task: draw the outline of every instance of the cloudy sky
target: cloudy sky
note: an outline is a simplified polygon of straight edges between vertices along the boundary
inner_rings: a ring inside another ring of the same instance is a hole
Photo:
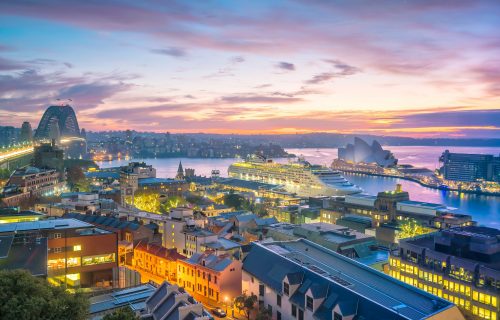
[[[45,108],[59,99],[72,99],[81,127],[91,130],[133,129],[150,131],[236,133],[352,132],[427,137],[499,137],[500,130],[500,1],[456,0],[380,0],[208,1],[142,1],[2,0],[0,4],[0,125],[19,125],[28,119],[35,128]]]

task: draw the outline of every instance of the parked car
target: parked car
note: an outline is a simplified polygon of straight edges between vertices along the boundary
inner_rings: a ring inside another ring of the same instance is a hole
[[[216,308],[212,310],[212,313],[216,316],[222,318],[226,317],[226,312],[220,308]]]

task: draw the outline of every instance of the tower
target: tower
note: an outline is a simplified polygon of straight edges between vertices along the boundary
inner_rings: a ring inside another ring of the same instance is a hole
[[[183,180],[185,179],[184,172],[182,165],[182,163],[180,160],[177,172],[175,179],[178,180]]]
[[[25,121],[21,126],[20,139],[21,142],[30,142],[33,140],[33,136],[31,124],[29,122]]]

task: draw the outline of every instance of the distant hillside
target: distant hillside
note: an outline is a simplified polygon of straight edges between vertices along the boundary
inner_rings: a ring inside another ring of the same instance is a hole
[[[374,139],[383,145],[396,146],[469,146],[500,147],[500,139],[463,139],[441,138],[414,138],[391,136],[363,135],[328,133],[290,134],[272,135],[268,134],[260,135],[215,134],[207,133],[189,133],[187,134],[168,134],[172,136],[184,136],[194,140],[202,141],[217,140],[230,140],[236,143],[267,144],[271,143],[280,145],[285,148],[320,148],[341,147],[354,142],[354,137],[359,137],[371,144]],[[113,131],[111,132],[88,132],[86,137],[90,140],[97,141],[113,136],[125,138],[125,131]],[[133,131],[133,135],[148,136],[165,136],[165,133],[140,132]]]

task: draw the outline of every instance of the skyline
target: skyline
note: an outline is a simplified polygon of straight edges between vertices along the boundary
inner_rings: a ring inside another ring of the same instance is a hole
[[[500,128],[500,41],[496,34],[500,26],[500,3],[493,1],[385,1],[375,4],[364,1],[344,2],[300,1],[286,1],[241,3],[223,2],[203,3],[169,2],[167,6],[152,1],[141,3],[114,1],[103,4],[91,1],[46,1],[42,3],[27,1],[0,2],[0,124],[20,126],[23,121],[30,121],[35,129],[45,109],[58,98],[71,99],[81,127],[90,130],[121,130],[224,133],[279,133],[332,132],[421,137],[497,137]]]

